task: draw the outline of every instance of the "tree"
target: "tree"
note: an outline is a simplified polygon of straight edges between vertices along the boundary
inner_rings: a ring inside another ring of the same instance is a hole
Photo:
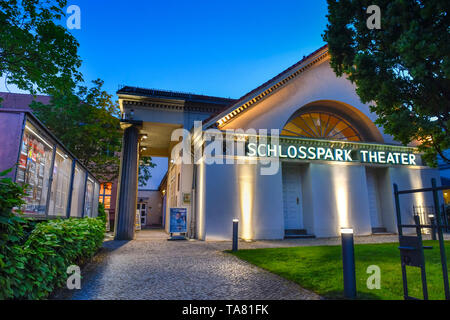
[[[450,2],[446,0],[432,0],[426,1],[410,0],[327,0],[329,13],[327,17],[329,22],[323,36],[324,40],[328,42],[332,68],[338,76],[346,75],[357,87],[356,91],[362,102],[371,104],[371,111],[376,113],[378,118],[375,122],[383,127],[385,132],[404,144],[417,140],[419,150],[424,152],[423,159],[430,165],[435,165],[437,153],[449,164],[450,159],[442,152],[450,147],[449,127],[450,123],[450,18],[449,14]],[[366,12],[368,5],[378,5],[381,10],[381,29],[369,29],[366,20],[372,16]]]
[[[145,186],[147,181],[152,177],[150,168],[154,168],[157,164],[152,163],[152,158],[147,156],[148,157],[140,157],[138,183],[139,181],[139,186]]]
[[[121,149],[121,135],[118,104],[112,101],[112,96],[102,89],[103,81],[98,79],[93,82],[94,86],[90,88],[79,86],[76,94],[71,91],[57,92],[52,96],[50,106],[34,101],[31,105],[33,112],[61,141],[68,149],[72,151],[79,161],[87,167],[100,181],[111,181],[117,177],[120,160],[118,155]]]
[[[76,94],[71,91],[54,93],[49,106],[34,101],[31,105],[33,112],[61,141],[68,149],[72,151],[79,161],[83,164],[101,181],[105,182],[115,180],[119,174],[120,154],[122,143],[122,133],[119,120],[120,112],[117,102],[112,100],[112,96],[102,89],[104,82],[98,79],[91,82],[95,85],[90,88],[79,86]],[[151,176],[149,169],[155,166],[151,161],[151,157],[141,157],[139,171],[139,182],[142,186]]]
[[[66,0],[45,0],[41,1],[31,0],[14,0],[8,1],[0,0],[0,77],[5,77],[6,84],[15,84],[19,88],[34,93],[38,90],[42,92],[51,94],[56,91],[74,87],[76,82],[82,80],[82,76],[78,69],[82,63],[77,52],[79,45],[76,39],[62,26],[56,23],[65,15],[63,9],[66,4]]]

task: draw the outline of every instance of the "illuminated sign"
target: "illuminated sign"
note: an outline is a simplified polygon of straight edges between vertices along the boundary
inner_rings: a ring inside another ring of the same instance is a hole
[[[350,162],[372,163],[381,164],[404,165],[417,165],[416,161],[417,159],[415,154],[406,152],[378,151],[379,150],[372,151],[368,150],[335,148],[308,146],[299,146],[291,145],[287,146],[274,144],[265,144],[249,143],[248,146],[247,156],[252,157],[274,157],[295,159],[308,160],[322,160],[327,161]]]

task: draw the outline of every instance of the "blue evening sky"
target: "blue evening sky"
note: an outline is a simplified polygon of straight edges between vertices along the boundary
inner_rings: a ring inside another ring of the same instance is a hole
[[[213,0],[163,0],[130,0],[126,1],[106,0],[69,0],[68,4],[77,4],[81,10],[81,30],[71,30],[80,43],[80,55],[83,60],[82,72],[87,81],[100,77],[105,80],[105,86],[108,91],[115,92],[119,85],[129,85],[235,98],[240,97],[318,48],[324,44],[321,36],[326,25],[327,4],[325,0],[282,0],[276,1],[256,0],[223,1]]]

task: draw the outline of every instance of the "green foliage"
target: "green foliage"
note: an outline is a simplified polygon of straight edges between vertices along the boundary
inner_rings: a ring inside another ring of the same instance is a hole
[[[102,245],[105,231],[105,218],[93,218],[54,220],[39,222],[21,217],[20,209],[13,212],[13,208],[17,208],[24,204],[25,188],[14,182],[6,176],[12,169],[0,173],[0,300],[9,299],[45,299],[55,288],[65,284],[67,277],[67,267],[74,264],[81,265],[91,258]]]
[[[435,165],[437,153],[449,163],[442,151],[450,147],[450,136],[449,132],[450,120],[450,31],[450,2],[446,0],[420,1],[416,0],[328,0],[328,24],[323,38],[328,42],[332,68],[338,76],[346,75],[357,87],[357,92],[362,102],[374,104],[370,109],[378,115],[377,124],[383,126],[385,132],[392,135],[397,140],[405,144],[415,141],[419,142],[419,149],[424,152],[424,159],[431,165]],[[381,30],[369,29],[366,24],[370,15],[366,13],[368,5],[378,5],[381,10]]]
[[[79,161],[84,164],[100,181],[111,181],[117,178],[119,170],[121,145],[122,134],[120,129],[119,110],[117,102],[113,101],[112,96],[102,89],[103,81],[99,79],[93,81],[94,86],[90,88],[79,86],[76,94],[70,90],[56,93],[52,98],[50,105],[34,102],[30,106],[35,114],[62,142],[65,146],[75,154]]]
[[[118,177],[120,161],[120,153],[122,145],[122,134],[119,117],[120,111],[117,103],[110,94],[103,90],[103,81],[98,79],[93,82],[94,86],[90,88],[79,86],[77,92],[68,91],[56,93],[52,97],[50,105],[46,105],[34,101],[31,105],[33,112],[62,142],[65,146],[75,154],[78,160],[82,163],[101,181],[113,181]],[[141,186],[151,177],[150,170],[156,165],[151,162],[151,157],[141,157],[139,171],[139,182]]]
[[[88,261],[101,246],[104,238],[105,226],[103,219],[89,218],[80,219],[72,218],[64,220],[53,220],[41,223],[37,225],[26,242],[24,248],[27,257],[26,270],[26,291],[18,298],[37,299],[46,298],[56,287],[60,287],[66,284],[67,276],[67,267],[71,265],[80,265]]]
[[[146,182],[151,178],[151,171],[150,169],[155,167],[157,165],[153,163],[152,162],[152,158],[150,157],[140,157],[139,170],[139,176],[138,178],[139,186],[145,186]]]
[[[38,88],[42,92],[50,93],[72,86],[78,81],[82,81],[82,77],[78,69],[82,63],[77,53],[79,45],[76,39],[59,23],[65,15],[63,10],[68,1],[63,0],[48,0],[44,1],[26,0],[16,0],[14,1],[0,1],[0,77],[5,76],[8,84],[15,84],[21,89],[35,93]]]
[[[89,260],[101,246],[104,238],[105,226],[103,219],[91,218],[76,219],[76,218],[53,220],[38,223],[27,239],[17,246],[15,251],[5,251],[4,247],[0,248],[4,264],[0,272],[0,299],[45,299],[54,289],[65,285],[67,278],[67,267],[71,265],[81,265]]]
[[[105,225],[107,221],[107,216],[104,205],[102,202],[99,202],[98,207],[98,214],[97,218],[98,218],[104,221]]]
[[[17,270],[23,270],[26,260],[23,250],[22,244],[25,237],[25,233],[22,225],[24,221],[20,215],[19,209],[15,215],[12,208],[18,208],[25,203],[22,200],[25,194],[25,187],[13,182],[11,178],[6,175],[11,172],[11,169],[0,172],[0,300],[13,295],[20,287],[24,277],[23,272],[17,273]]]

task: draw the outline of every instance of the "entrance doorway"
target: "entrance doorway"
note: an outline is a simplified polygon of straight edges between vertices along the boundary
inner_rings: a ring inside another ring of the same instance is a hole
[[[303,222],[303,203],[302,198],[301,175],[300,166],[283,165],[282,170],[283,194],[283,209],[285,230],[285,234],[289,235],[297,233],[300,234],[305,234]]]
[[[137,210],[139,211],[140,215],[141,225],[142,227],[146,225],[147,221],[146,207],[146,203],[141,203],[140,201],[137,205]]]

